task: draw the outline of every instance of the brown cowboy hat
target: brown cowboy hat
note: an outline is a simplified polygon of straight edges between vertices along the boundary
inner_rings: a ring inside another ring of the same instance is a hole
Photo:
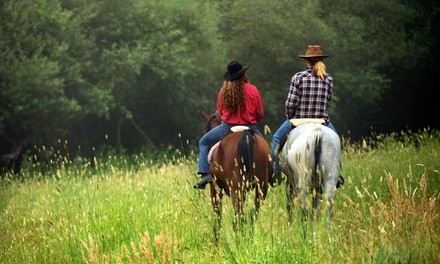
[[[229,63],[227,67],[228,69],[228,70],[224,75],[224,79],[230,81],[236,79],[242,75],[248,70],[249,66],[244,66],[237,61],[234,60]]]
[[[326,58],[330,56],[326,55],[323,55],[323,53],[321,47],[322,46],[316,45],[308,45],[308,47],[307,51],[305,55],[299,55],[299,57],[304,59],[311,58]]]

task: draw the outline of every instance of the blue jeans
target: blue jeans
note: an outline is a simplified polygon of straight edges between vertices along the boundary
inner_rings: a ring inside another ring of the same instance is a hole
[[[273,137],[272,148],[272,154],[274,163],[274,173],[280,172],[279,169],[279,159],[277,155],[275,153],[276,148],[278,147],[282,139],[287,136],[287,135],[293,128],[289,120],[285,120],[281,125],[275,133]],[[331,122],[330,121],[327,125],[327,126],[336,132],[336,130],[334,126],[333,126]],[[279,150],[276,152],[278,153],[281,151]]]
[[[205,134],[199,141],[199,153],[198,170],[198,174],[202,174],[209,173],[210,167],[207,156],[209,151],[210,146],[221,140],[223,138],[230,132],[230,128],[234,126],[233,125],[222,122],[221,125],[215,127]],[[258,134],[262,136],[262,134],[258,130],[255,124],[245,125],[252,129]]]

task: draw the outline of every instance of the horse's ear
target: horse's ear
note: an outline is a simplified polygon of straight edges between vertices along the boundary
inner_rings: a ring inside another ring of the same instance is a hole
[[[201,110],[200,113],[201,118],[205,121],[209,120],[210,116],[205,112]]]

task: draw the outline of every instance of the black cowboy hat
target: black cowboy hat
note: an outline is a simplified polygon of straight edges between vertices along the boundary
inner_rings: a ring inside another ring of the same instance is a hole
[[[322,46],[316,45],[309,45],[307,51],[305,55],[299,55],[299,57],[304,59],[313,58],[326,58],[330,56],[326,55],[323,55],[323,53],[321,47]]]
[[[239,62],[234,60],[229,63],[227,67],[228,69],[228,70],[224,75],[224,79],[230,81],[236,79],[245,73],[249,68],[249,66],[244,66],[239,63]]]

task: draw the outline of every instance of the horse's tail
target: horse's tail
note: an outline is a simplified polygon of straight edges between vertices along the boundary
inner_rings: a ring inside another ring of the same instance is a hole
[[[238,153],[241,160],[242,167],[241,168],[243,175],[248,174],[253,171],[253,151],[254,141],[253,134],[254,136],[254,131],[250,129],[247,129],[242,132],[238,145]]]
[[[305,133],[295,140],[296,144],[293,144],[292,148],[292,152],[293,156],[290,157],[291,162],[291,166],[297,171],[298,175],[298,184],[300,188],[305,190],[308,187],[317,187],[317,183],[319,183],[319,178],[320,176],[316,173],[318,168],[321,161],[322,143],[322,131],[318,126]],[[311,164],[313,167],[309,168]]]
[[[319,189],[321,185],[321,176],[319,172],[319,167],[321,162],[322,142],[322,134],[320,133],[315,135],[315,141],[314,158],[315,162],[312,171],[312,186]]]

